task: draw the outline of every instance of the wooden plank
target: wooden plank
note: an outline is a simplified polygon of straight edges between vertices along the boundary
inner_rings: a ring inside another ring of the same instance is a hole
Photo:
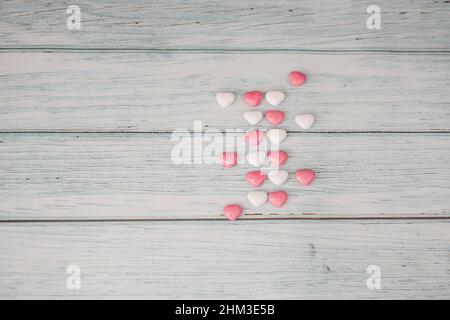
[[[254,210],[246,200],[246,193],[251,189],[244,180],[245,173],[255,169],[248,164],[240,164],[232,169],[225,169],[219,164],[204,164],[200,154],[193,159],[201,163],[173,165],[170,154],[179,141],[171,141],[168,134],[0,134],[0,216],[1,220],[22,219],[132,219],[136,218],[157,219],[222,219],[222,206],[231,203],[239,203],[245,208],[246,218],[319,217],[327,216],[344,217],[450,216],[450,169],[447,162],[450,157],[450,134],[290,134],[281,149],[287,151],[290,157],[285,167],[292,175],[285,185],[279,188],[267,181],[261,190],[286,190],[290,197],[284,208],[276,209],[268,204]],[[317,180],[309,187],[300,187],[293,175],[294,170],[305,167],[317,170]],[[210,143],[205,135],[204,151]],[[205,156],[205,160],[216,160]]]
[[[71,298],[206,299],[446,299],[450,298],[449,249],[450,231],[448,222],[358,222],[270,222],[250,222],[106,223],[78,223],[0,224],[0,295],[1,299],[36,298]],[[66,272],[69,265],[77,265],[81,271],[81,290],[70,290],[65,286],[69,276]],[[379,266],[381,274],[381,290],[367,289],[367,268],[371,265]]]
[[[365,24],[370,15],[366,11],[374,2],[367,0],[339,0],[323,3],[314,0],[292,1],[249,0],[236,2],[228,2],[219,0],[205,1],[162,0],[156,1],[99,1],[79,0],[75,3],[81,8],[81,30],[71,31],[66,26],[66,9],[71,4],[61,0],[52,1],[38,0],[26,3],[22,0],[3,1],[0,10],[0,45],[4,47],[31,46],[72,46],[86,48],[166,48],[174,49],[187,48],[240,49],[353,49],[448,50],[450,46],[449,2],[444,0],[426,1],[379,0],[375,3],[381,8],[381,30],[369,30]]]
[[[287,99],[278,109],[286,111],[287,119],[282,125],[289,130],[299,130],[293,119],[298,112],[313,112],[318,120],[311,131],[449,131],[450,115],[450,55],[356,54],[283,54],[245,53],[241,54],[113,53],[28,53],[0,53],[0,119],[0,131],[8,132],[31,131],[171,131],[177,128],[192,128],[194,120],[201,120],[205,127],[222,129],[249,127],[242,115],[248,108],[242,100],[242,92],[256,88],[262,90],[280,89],[286,91]],[[292,89],[287,81],[287,73],[297,68],[305,71],[310,77],[309,83],[300,89]],[[215,100],[215,91],[232,90],[239,94],[239,100],[227,109],[220,108]],[[265,102],[260,110],[269,110]],[[262,120],[261,125],[267,127],[267,122]]]

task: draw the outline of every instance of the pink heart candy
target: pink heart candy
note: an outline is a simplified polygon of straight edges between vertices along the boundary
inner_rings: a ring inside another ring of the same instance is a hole
[[[281,111],[277,110],[270,110],[266,112],[266,117],[268,121],[275,125],[277,125],[283,122],[285,118],[285,113]]]
[[[297,179],[301,184],[306,186],[312,183],[312,182],[315,178],[315,173],[313,170],[309,169],[300,169],[295,172],[295,174]]]
[[[237,220],[242,214],[243,210],[241,206],[233,204],[231,205],[224,206],[223,213],[228,219],[228,220],[233,221]]]
[[[267,154],[267,156],[270,160],[272,164],[276,166],[280,166],[284,165],[288,158],[288,154],[284,151],[269,151]]]
[[[292,71],[289,76],[290,81],[293,86],[297,87],[302,85],[306,82],[307,78],[305,74],[301,72],[297,71]]]
[[[258,187],[262,185],[265,181],[266,179],[266,175],[265,175],[259,170],[255,170],[257,171],[252,171],[247,173],[246,176],[246,180],[254,187]]]
[[[256,107],[262,102],[263,98],[263,93],[259,91],[249,91],[251,92],[246,92],[244,95],[244,101],[248,104],[253,107]]]
[[[247,132],[245,135],[245,139],[249,144],[254,145],[258,145],[262,140],[264,136],[264,134],[262,131],[258,130],[254,130]]]
[[[284,191],[278,191],[274,192],[270,192],[268,195],[268,201],[273,205],[277,207],[282,207],[285,203],[287,201],[288,197],[287,193]]]
[[[221,160],[224,167],[229,168],[231,168],[236,165],[238,157],[237,153],[235,152],[223,152],[221,156]]]

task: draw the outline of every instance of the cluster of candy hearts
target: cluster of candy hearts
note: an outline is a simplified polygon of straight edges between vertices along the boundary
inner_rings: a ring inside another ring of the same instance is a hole
[[[265,94],[257,90],[253,91],[249,91],[244,94],[243,98],[246,103],[252,107],[258,107],[265,98],[268,103],[273,106],[277,106],[283,102],[285,98],[284,92],[276,90],[266,92]],[[234,102],[236,98],[234,92],[218,92],[216,95],[216,99],[220,106],[225,108],[229,106]],[[292,71],[289,76],[289,79],[292,85],[296,87],[303,85],[306,81],[306,75],[299,71]]]
[[[256,188],[259,188],[266,181],[266,177],[268,177],[270,181],[271,182],[275,185],[280,186],[284,183],[285,183],[288,178],[289,174],[286,170],[276,170],[270,171],[267,175],[260,171],[261,170],[257,170],[255,171],[251,171],[245,175],[245,178],[250,185]]]
[[[276,166],[279,167],[285,164],[288,158],[288,154],[284,151],[277,150],[279,151],[271,151],[267,152],[261,151],[257,151],[249,152],[246,156],[246,161],[251,165],[255,167],[259,167],[263,165],[266,161],[268,158],[272,166]]]
[[[273,90],[275,91],[270,91],[266,92],[265,97],[264,94],[260,91],[250,91],[245,93],[243,97],[244,101],[250,106],[252,107],[256,107],[260,105],[264,98],[263,99],[264,96],[266,100],[270,105],[275,106],[277,106],[283,102],[285,98],[285,93],[281,91],[277,91]]]
[[[276,191],[272,192],[256,191],[257,190],[248,192],[247,197],[250,203],[255,207],[259,207],[268,201],[274,206],[279,208],[284,206],[288,198],[288,194],[284,191]],[[307,186],[311,184],[315,177],[315,172],[310,169],[300,169],[295,172],[296,177],[300,184]],[[253,171],[246,174],[246,179],[252,186],[257,187],[261,186],[266,179],[266,175],[260,171]],[[243,210],[241,206],[234,204],[224,207],[224,215],[231,221],[238,219],[242,214]],[[272,171],[267,174],[268,178],[275,184],[278,185],[282,184],[288,179],[288,172],[283,170],[279,170],[275,171]]]
[[[244,94],[244,101],[252,107],[256,107],[260,105],[263,100],[264,94],[260,91],[249,91]],[[281,91],[269,91],[265,93],[265,98],[268,103],[273,106],[276,106],[283,102],[285,98],[285,94]],[[297,71],[292,71],[289,76],[289,79],[292,85],[296,87],[303,85],[306,81],[306,76],[304,73]],[[230,104],[235,100],[233,99]],[[230,99],[227,100],[230,101]]]
[[[279,191],[271,192],[267,193],[263,191],[250,191],[247,195],[247,197],[250,203],[255,207],[259,207],[263,205],[267,200],[274,206],[279,208],[283,206],[287,200],[288,198],[288,194],[284,191]]]
[[[265,114],[261,111],[257,110],[252,110],[244,112],[244,118],[249,124],[254,125],[258,124],[265,116],[270,123],[274,125],[279,125],[284,121],[285,117],[285,113],[281,111],[277,110],[268,110]],[[301,114],[297,114],[294,119],[297,125],[302,129],[307,130],[313,126],[315,118],[312,114],[303,113]]]
[[[251,91],[244,93],[243,99],[246,103],[252,107],[258,107],[265,98],[268,103],[273,106],[277,106],[283,102],[285,98],[284,92],[275,90],[273,91],[269,91],[264,94],[263,92],[259,91]],[[234,102],[236,97],[233,92],[218,92],[216,95],[216,99],[219,105],[225,108],[229,106]]]
[[[258,90],[246,92],[243,96],[243,100],[251,107],[258,107],[264,99],[272,106],[278,106],[285,100],[285,96],[284,92],[275,90],[264,93]],[[262,166],[268,157],[271,164],[278,167],[284,165],[288,157],[287,153],[283,151],[256,151],[247,153],[246,158],[248,163],[256,167]],[[286,191],[276,191],[267,193],[263,191],[250,191],[247,196],[251,204],[256,207],[259,207],[268,201],[276,207],[283,207],[288,198]],[[279,110],[270,110],[264,113],[258,110],[252,110],[244,112],[244,117],[247,122],[252,125],[258,124],[265,116],[268,122],[274,125],[280,125],[285,119],[285,113]],[[283,185],[287,180],[289,175],[287,171],[283,170],[272,170],[267,175],[270,181],[276,185]],[[286,131],[282,129],[271,129],[266,132],[267,139],[274,144],[279,144],[285,140],[287,136]],[[266,179],[266,175],[259,170],[250,172],[246,175],[246,179],[252,186],[257,187],[261,186]],[[297,125],[305,130],[309,129],[314,123],[314,116],[310,114],[297,114],[294,119]],[[215,95],[219,105],[225,108],[233,104],[236,98],[233,92],[220,92]],[[314,180],[315,172],[309,169],[299,169],[295,174],[299,182],[304,185],[308,185]],[[264,138],[264,133],[260,130],[253,130],[245,133],[245,139],[247,143],[254,146],[259,145]],[[239,205],[234,204],[224,207],[224,214],[229,220],[233,221],[237,219],[242,215],[243,209]],[[223,164],[226,168],[230,168],[237,164],[238,156],[236,152],[224,152],[221,159]],[[304,73],[298,71],[294,71],[289,74],[289,79],[292,85],[296,87],[303,85],[307,79]]]
[[[265,163],[268,158],[272,166],[281,166],[285,164],[288,158],[287,152],[283,151],[271,151],[267,152],[261,151],[253,151],[248,153],[245,157],[245,160],[250,164],[255,167],[260,167]]]
[[[268,91],[264,96],[264,93],[260,91],[249,91],[243,94],[243,99],[249,106],[254,107],[258,107],[262,102],[265,98],[268,103],[273,106],[277,106],[283,102],[285,98],[284,92],[280,91]],[[236,98],[234,92],[217,92],[216,95],[216,99],[219,105],[224,108],[228,107],[233,104]]]
[[[243,99],[250,107],[258,107],[264,99],[272,106],[277,106],[283,102],[285,98],[284,92],[275,90],[264,93],[256,90],[247,92],[243,95]],[[273,125],[280,125],[285,119],[285,113],[279,110],[268,110],[265,114],[261,111],[257,110],[252,110],[244,112],[244,118],[249,124],[254,125],[258,124],[264,117]],[[225,108],[233,104],[236,99],[234,92],[218,92],[216,95],[216,99],[219,105]],[[310,114],[299,114],[295,116],[295,123],[301,128],[305,130],[309,129],[314,124],[314,116]],[[296,87],[303,85],[306,81],[306,76],[304,73],[297,71],[290,72],[289,78],[292,85]]]
[[[247,172],[245,178],[250,185],[256,188],[261,186],[265,182],[267,177],[273,184],[279,186],[283,184],[287,181],[289,175],[288,171],[284,170],[274,170],[270,171],[266,174],[259,170]],[[299,183],[305,186],[310,185],[313,181],[315,177],[315,172],[310,169],[299,169],[295,171],[295,175]]]
[[[282,123],[284,121],[285,117],[285,113],[281,111],[277,110],[270,110],[265,113],[265,115],[262,111],[256,110],[252,110],[244,112],[244,118],[249,124],[254,125],[258,124],[263,118],[265,116],[266,118],[270,123],[274,125],[278,125]]]

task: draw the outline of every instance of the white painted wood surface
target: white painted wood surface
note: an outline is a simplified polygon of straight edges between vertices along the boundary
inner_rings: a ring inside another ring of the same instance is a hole
[[[346,298],[375,299],[387,298],[414,299],[422,298],[448,299],[450,295],[449,252],[450,230],[448,221],[422,222],[405,220],[401,222],[375,221],[369,222],[316,222],[296,221],[282,222],[242,221],[233,223],[221,222],[171,222],[107,223],[76,223],[0,224],[0,296],[12,299],[25,298],[146,298],[161,299],[168,298],[227,299],[342,299]],[[81,267],[81,290],[68,290],[65,284],[69,275],[65,272],[70,264]],[[369,290],[365,284],[369,275],[365,272],[370,264],[381,268],[381,290]]]
[[[272,1],[268,0],[226,1],[221,0],[195,1],[171,0],[133,1],[107,0],[95,1],[81,0],[71,3],[61,0],[37,0],[33,1],[14,0],[2,2],[0,8],[0,45],[10,47],[33,46],[39,47],[54,46],[60,47],[105,48],[234,49],[350,49],[450,50],[450,21],[449,17],[450,3],[445,0],[419,0],[413,1],[391,0],[344,0],[328,1],[306,0],[299,1],[285,0]],[[81,9],[82,24],[80,31],[71,31],[66,28],[66,8],[72,4],[77,4]],[[375,3],[381,10],[381,30],[369,30],[366,26],[367,8]]]
[[[288,118],[282,126],[290,130],[299,130],[292,119],[298,112],[313,112],[318,120],[310,131],[450,131],[450,55],[420,55],[367,53],[340,54],[293,54],[243,53],[239,54],[203,53],[132,53],[72,52],[57,53],[15,52],[0,54],[0,118],[0,131],[171,131],[177,128],[192,128],[194,120],[201,120],[203,125],[220,129],[249,127],[242,113],[250,108],[242,102],[242,93],[257,88],[261,90],[282,89],[287,93],[287,100],[277,108],[286,112]],[[232,90],[240,94],[238,101],[227,109],[220,108],[215,100],[215,91]],[[303,70],[310,76],[307,85],[295,90],[288,84],[287,75],[293,69]],[[265,102],[260,110],[268,110],[269,106]],[[261,121],[263,126],[268,126],[267,121]]]
[[[280,147],[290,155],[285,167],[291,173],[290,180],[280,188],[267,181],[261,189],[266,191],[287,190],[289,199],[285,207],[278,209],[269,204],[254,210],[246,199],[246,193],[252,189],[244,179],[245,174],[254,168],[244,163],[227,170],[219,164],[192,164],[174,165],[171,160],[171,152],[178,142],[170,140],[170,134],[4,134],[0,134],[0,216],[1,220],[20,219],[87,219],[112,218],[183,219],[202,218],[221,219],[223,206],[235,202],[241,204],[250,218],[285,217],[301,217],[305,214],[319,216],[388,216],[450,216],[450,168],[447,163],[450,156],[450,135],[443,134],[291,134]],[[295,170],[304,167],[317,170],[317,180],[309,187],[300,187],[293,174]],[[205,151],[210,142],[204,142]]]

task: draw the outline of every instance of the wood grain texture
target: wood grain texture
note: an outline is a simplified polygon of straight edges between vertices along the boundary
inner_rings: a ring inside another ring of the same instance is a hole
[[[450,239],[450,226],[449,222],[414,222],[406,220],[400,223],[374,221],[369,223],[345,222],[247,222],[103,223],[0,224],[0,297],[9,299],[28,298],[59,298],[216,299],[418,299],[450,299],[449,245]],[[378,265],[381,270],[381,290],[369,290],[366,286],[367,275],[366,270],[369,265]],[[81,290],[66,289],[67,274],[66,270],[69,265],[78,265],[81,269]]]
[[[292,118],[299,112],[312,112],[318,120],[311,131],[450,131],[450,55],[359,54],[283,54],[253,53],[231,54],[211,53],[207,54],[153,53],[38,53],[0,53],[0,131],[124,131],[131,132],[154,131],[171,131],[177,128],[192,128],[194,120],[201,120],[204,126],[221,129],[249,127],[242,115],[248,108],[242,100],[242,93],[256,88],[262,90],[281,89],[287,93],[287,99],[278,109],[284,110],[288,116],[283,126],[290,130],[299,130]],[[220,90],[231,90],[239,94],[238,102],[226,109],[219,107],[213,95]],[[287,81],[287,74],[294,69],[304,70],[309,76],[309,83],[300,89],[292,89]],[[265,102],[260,110],[269,110]],[[262,120],[261,125],[267,127],[267,122]]]
[[[0,134],[0,216],[1,220],[20,219],[102,219],[114,218],[127,219],[137,218],[160,219],[222,218],[222,207],[230,202],[242,204],[249,218],[323,216],[362,216],[369,217],[413,215],[450,216],[450,169],[448,165],[450,154],[450,134],[291,134],[281,146],[290,156],[285,167],[291,174],[291,179],[279,188],[267,181],[261,190],[286,190],[289,195],[288,203],[282,209],[276,209],[267,204],[259,209],[251,209],[245,195],[251,189],[244,180],[245,174],[253,168],[248,164],[241,164],[232,169],[225,169],[219,164],[172,164],[171,151],[179,142],[170,140],[170,134],[141,134]],[[306,168],[317,170],[317,179],[309,188],[301,187],[292,175],[297,168]],[[205,152],[210,142],[204,141]]]
[[[22,0],[2,1],[0,9],[0,47],[33,46],[67,46],[87,48],[161,48],[178,49],[182,48],[209,49],[345,49],[450,50],[450,37],[449,2],[444,0],[426,1],[379,0],[375,3],[381,8],[381,30],[370,30],[366,28],[367,8],[375,2],[367,0],[340,0],[329,2],[310,0],[295,1],[289,0],[274,1],[266,0],[226,1],[219,0],[205,1],[162,0],[156,1],[131,0],[126,2],[105,0],[97,1],[81,0],[75,1],[82,11],[82,28],[78,31],[71,31],[66,28],[66,10],[70,2],[59,0],[54,1],[40,0],[28,2]]]

